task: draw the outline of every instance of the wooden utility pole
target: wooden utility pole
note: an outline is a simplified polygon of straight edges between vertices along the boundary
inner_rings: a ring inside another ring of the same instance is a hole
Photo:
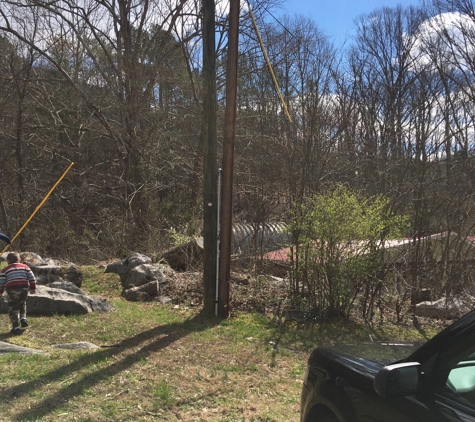
[[[215,5],[214,0],[202,0],[203,14],[203,116],[202,131],[203,153],[203,225],[204,259],[203,277],[204,287],[204,304],[203,311],[207,314],[214,314],[216,302],[217,258],[217,213],[218,209],[217,198],[217,139],[216,118],[217,114],[216,81],[215,32]]]
[[[218,309],[218,315],[226,318],[229,314],[229,295],[230,273],[232,226],[233,194],[234,143],[235,135],[237,92],[239,16],[240,12],[240,0],[230,0],[228,44],[228,54],[226,84],[226,102],[224,126],[223,146],[221,204],[219,274]]]

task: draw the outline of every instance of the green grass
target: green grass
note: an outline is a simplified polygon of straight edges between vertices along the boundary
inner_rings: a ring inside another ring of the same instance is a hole
[[[172,386],[168,382],[164,381],[160,381],[155,387],[153,391],[154,395],[157,400],[157,407],[170,407],[174,402],[172,391]]]
[[[0,333],[0,340],[46,351],[46,354],[30,355],[0,354],[0,421],[153,421],[256,421],[290,422],[299,420],[299,402],[301,382],[309,352],[317,345],[363,340],[368,341],[370,335],[377,339],[422,340],[434,334],[434,330],[424,333],[409,327],[398,327],[387,324],[372,328],[343,319],[322,321],[311,324],[277,324],[262,315],[250,314],[236,314],[225,320],[202,315],[196,310],[150,303],[126,302],[121,296],[120,282],[117,275],[107,274],[93,267],[85,267],[83,288],[87,293],[106,298],[114,304],[114,310],[105,314],[98,313],[76,316],[29,317],[30,325],[25,335],[13,338]],[[80,341],[95,343],[100,349],[84,350],[52,349],[51,345]],[[6,315],[0,315],[0,324],[7,330],[9,323]]]

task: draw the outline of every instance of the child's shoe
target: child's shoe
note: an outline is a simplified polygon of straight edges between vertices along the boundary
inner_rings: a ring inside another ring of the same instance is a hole
[[[26,319],[27,318],[22,318],[21,320],[20,318],[20,323],[22,328],[24,328],[28,327],[28,323]]]

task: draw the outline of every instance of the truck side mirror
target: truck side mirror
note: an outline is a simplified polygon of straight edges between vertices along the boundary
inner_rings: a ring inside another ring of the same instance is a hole
[[[396,397],[412,395],[416,393],[419,384],[420,372],[420,363],[414,362],[408,362],[389,365],[382,368],[377,374],[374,381],[374,388],[377,394],[382,397]]]

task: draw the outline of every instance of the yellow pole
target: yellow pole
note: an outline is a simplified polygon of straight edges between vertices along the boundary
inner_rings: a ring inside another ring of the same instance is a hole
[[[44,198],[21,228],[11,240],[12,244],[14,241],[20,234],[30,221],[36,213],[43,205],[54,190],[61,181],[65,176],[73,165],[74,163],[75,162],[71,162],[67,169],[66,169],[62,175]],[[2,254],[8,249],[10,245],[7,245],[2,251],[0,254]]]
[[[292,120],[287,108],[285,101],[279,87],[275,76],[269,59],[263,42],[256,22],[252,11],[250,3],[248,1],[248,6],[250,14],[260,45],[270,73],[274,83],[276,89],[280,99],[286,115],[290,123],[292,123]]]

